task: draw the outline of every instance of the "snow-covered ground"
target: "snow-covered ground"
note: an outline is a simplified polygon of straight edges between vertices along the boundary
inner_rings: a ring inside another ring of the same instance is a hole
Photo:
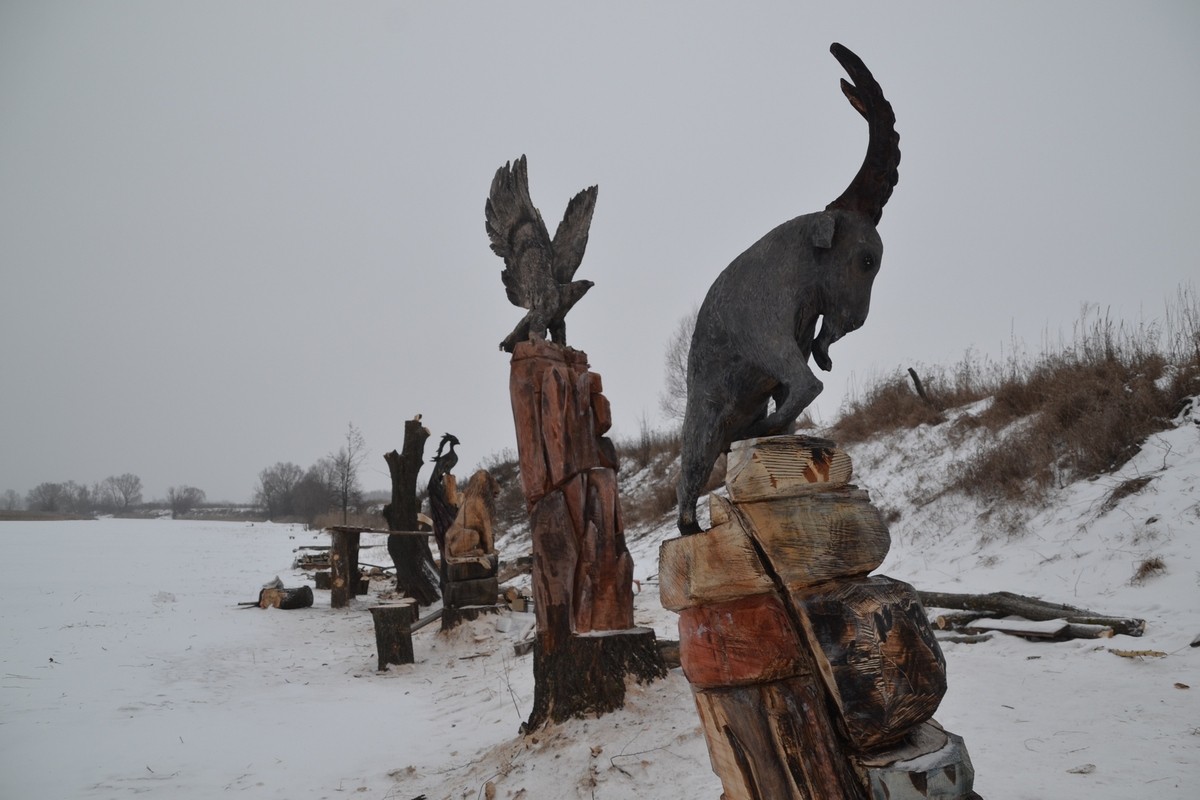
[[[277,574],[291,587],[307,581],[291,564],[298,545],[325,543],[321,535],[288,526],[105,519],[91,522],[0,523],[0,542],[9,567],[0,588],[0,798],[206,798],[221,794],[254,798],[482,798],[490,780],[497,798],[719,798],[686,682],[676,668],[666,681],[630,689],[625,710],[520,736],[516,731],[532,706],[531,658],[514,656],[511,644],[531,618],[478,620],[446,636],[430,625],[415,635],[417,663],[378,673],[368,599],[336,611],[320,590],[314,608],[289,611],[238,608]],[[1200,649],[1187,646],[1200,631],[1200,426],[1187,414],[1118,473],[1065,487],[1050,510],[1021,521],[1026,532],[1014,537],[1012,514],[996,509],[984,520],[976,502],[937,493],[956,458],[943,428],[924,428],[853,450],[858,482],[883,507],[900,511],[884,573],[926,589],[974,592],[1008,590],[1147,620],[1146,636],[1040,644],[998,634],[979,644],[944,644],[951,686],[936,719],[964,737],[977,770],[976,789],[988,800],[1194,798],[1200,783]],[[676,639],[674,616],[659,607],[655,577],[658,544],[672,526],[630,536],[642,590],[636,597],[636,620]],[[1143,489],[1103,511],[1112,489],[1138,475],[1153,477]],[[1166,572],[1131,584],[1136,568],[1149,558],[1161,558]],[[1112,649],[1162,651],[1165,657],[1120,658]],[[383,548],[363,551],[364,562],[387,563]]]

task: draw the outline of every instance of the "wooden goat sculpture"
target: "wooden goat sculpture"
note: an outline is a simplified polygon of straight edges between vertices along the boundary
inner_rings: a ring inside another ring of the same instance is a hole
[[[683,431],[681,478],[677,489],[679,530],[684,534],[697,533],[696,500],[717,458],[735,440],[788,433],[798,416],[824,388],[807,363],[810,356],[825,372],[831,369],[829,346],[864,323],[868,314],[872,285],[882,258],[882,244],[876,228],[896,181],[900,155],[893,111],[870,72],[855,54],[836,42],[830,49],[854,82],[841,81],[842,92],[869,125],[869,142],[864,162],[848,188],[822,212],[797,217],[775,228],[738,257],[716,278],[699,311],[688,360],[688,392]],[[770,399],[776,407],[768,413]]]

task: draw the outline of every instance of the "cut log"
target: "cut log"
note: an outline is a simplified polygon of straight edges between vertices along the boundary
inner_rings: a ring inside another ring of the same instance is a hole
[[[331,594],[331,608],[345,608],[357,592],[358,570],[359,532],[343,529],[331,529],[332,543],[330,552]]]
[[[313,591],[308,585],[295,588],[268,587],[260,591],[258,606],[262,608],[294,609],[311,607],[313,603]]]
[[[985,631],[998,631],[1018,636],[1059,640],[1078,639],[1111,638],[1114,634],[1112,627],[1100,625],[1076,623],[1070,623],[1064,620],[1050,620],[1032,621],[1011,617],[1002,619],[980,618],[970,623],[963,629],[970,632]]]
[[[939,629],[945,630],[963,627],[973,621],[988,616],[994,616],[992,612],[976,611],[953,611],[939,614],[935,617],[935,623]]]
[[[370,607],[374,623],[378,657],[378,671],[385,671],[388,664],[407,664],[415,662],[411,634],[411,625],[417,621],[418,607],[416,601],[410,598],[406,598],[399,603]]]
[[[1032,597],[1006,592],[998,592],[983,594],[965,594],[919,591],[921,602],[927,607],[981,611],[994,615],[1005,615],[1018,616],[1033,621],[1060,619],[1073,623],[1109,627],[1117,634],[1140,636],[1144,633],[1145,619],[1115,617],[1099,614],[1095,612],[1066,605],[1048,602]]]

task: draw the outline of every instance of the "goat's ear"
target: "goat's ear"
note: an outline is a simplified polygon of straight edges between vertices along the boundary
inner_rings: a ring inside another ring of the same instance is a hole
[[[814,222],[812,230],[812,242],[814,247],[826,249],[831,248],[835,229],[835,219],[833,214],[826,212],[820,214]]]

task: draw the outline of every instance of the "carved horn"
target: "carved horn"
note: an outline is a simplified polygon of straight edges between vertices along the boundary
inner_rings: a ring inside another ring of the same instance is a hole
[[[833,43],[830,50],[855,83],[841,79],[841,88],[850,103],[867,121],[869,128],[869,139],[866,156],[856,176],[841,196],[828,205],[826,209],[840,209],[862,213],[877,225],[881,218],[882,210],[898,180],[897,168],[900,161],[899,137],[895,130],[895,116],[879,85],[858,56],[841,44]]]

